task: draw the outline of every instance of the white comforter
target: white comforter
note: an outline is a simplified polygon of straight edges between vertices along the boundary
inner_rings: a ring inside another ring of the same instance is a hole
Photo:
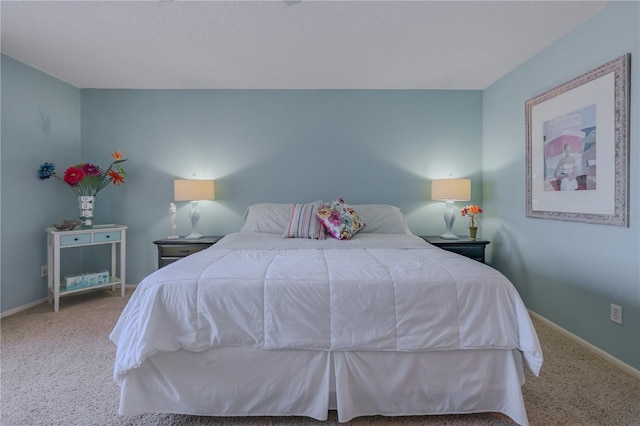
[[[486,265],[437,248],[412,235],[359,234],[350,241],[284,239],[272,234],[239,233],[229,235],[212,247],[156,271],[140,282],[110,336],[117,346],[114,376],[119,384],[129,370],[140,366],[145,359],[157,353],[179,350],[202,351],[212,348],[245,346],[268,349],[308,349],[328,351],[373,350],[404,351],[425,351],[463,349],[519,349],[531,370],[537,375],[542,362],[542,352],[528,313],[515,288],[502,274]]]

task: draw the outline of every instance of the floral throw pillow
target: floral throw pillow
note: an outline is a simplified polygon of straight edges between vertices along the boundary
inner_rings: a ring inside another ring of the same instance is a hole
[[[317,217],[332,236],[337,239],[342,240],[347,240],[354,236],[358,231],[364,228],[364,223],[361,222],[359,217],[355,210],[350,207],[341,197],[336,200],[328,207],[325,206],[318,210]]]

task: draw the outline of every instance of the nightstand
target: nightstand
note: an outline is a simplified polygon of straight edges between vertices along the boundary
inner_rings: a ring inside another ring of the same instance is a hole
[[[438,236],[422,236],[420,237],[431,244],[448,251],[460,254],[483,263],[485,263],[485,246],[490,243],[489,241],[480,239],[472,240],[467,237],[461,237],[457,240],[450,240],[444,239]]]
[[[204,236],[203,238],[197,239],[187,239],[183,238],[175,239],[163,239],[152,242],[157,245],[158,253],[158,268],[163,267],[180,259],[207,248],[218,242],[223,236]]]

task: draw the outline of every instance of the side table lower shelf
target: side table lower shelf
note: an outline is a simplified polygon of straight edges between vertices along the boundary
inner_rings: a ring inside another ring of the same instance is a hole
[[[69,290],[61,286],[59,293],[59,297],[66,295],[105,288],[111,287],[112,290],[115,291],[117,287],[123,283],[118,277],[109,277],[109,282],[83,287],[76,288]],[[50,288],[49,291],[49,296],[52,297],[54,296],[54,290]],[[122,290],[124,287],[122,285]]]

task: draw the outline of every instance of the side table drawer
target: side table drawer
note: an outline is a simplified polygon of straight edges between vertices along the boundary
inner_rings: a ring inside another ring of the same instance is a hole
[[[447,247],[447,250],[476,260],[484,259],[484,250],[485,252],[484,246],[467,246],[461,245],[457,246]]]
[[[183,259],[179,257],[160,257],[158,263],[158,268],[161,268],[177,261],[178,260]]]
[[[120,230],[115,232],[105,232],[95,233],[94,236],[94,242],[99,243],[103,242],[116,241],[120,241],[121,239],[121,234]]]
[[[159,246],[160,252],[161,257],[185,257],[192,254],[200,251],[207,248],[207,245],[197,245],[175,245]]]
[[[87,233],[85,234],[61,235],[60,238],[60,246],[76,245],[81,244],[87,244],[91,243],[91,233]]]
[[[220,240],[223,236],[205,236],[199,239],[171,238],[157,240],[153,242],[157,247],[158,251],[158,268],[161,268],[188,256],[195,253],[202,251],[210,247]]]
[[[429,243],[444,250],[455,253],[480,262],[485,264],[485,246],[491,242],[486,240],[478,239],[471,240],[470,238],[462,237],[455,240],[445,239],[440,236],[422,236],[422,238]]]

